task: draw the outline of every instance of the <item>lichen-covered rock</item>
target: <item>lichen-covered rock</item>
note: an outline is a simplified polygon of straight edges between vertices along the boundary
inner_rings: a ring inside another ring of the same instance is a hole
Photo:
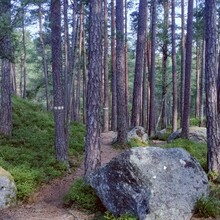
[[[187,152],[180,148],[164,149],[155,147],[135,148],[126,151],[111,161],[106,165],[98,169],[86,177],[86,181],[94,188],[106,208],[116,216],[130,213],[136,216],[141,220],[188,220],[191,218],[193,209],[196,201],[200,196],[208,194],[208,180],[206,175],[197,161]]]
[[[204,127],[203,127],[194,126],[189,128],[189,140],[190,140],[201,143],[207,143],[207,129]],[[181,137],[181,135],[182,129],[178,129],[178,130],[174,132],[169,136],[168,141],[171,142],[175,139]]]
[[[167,132],[166,128],[164,129],[163,129],[159,131],[157,131],[156,136],[157,138],[162,139],[166,136]]]
[[[1,167],[0,168],[0,210],[6,208],[15,203],[16,199],[16,186],[14,181],[13,178],[10,173],[5,170]]]
[[[129,141],[134,140],[132,139],[139,140],[140,142],[147,143],[148,141],[148,137],[147,133],[146,133],[144,128],[140,126],[137,126],[135,127],[131,130],[128,132],[127,137],[127,141]]]

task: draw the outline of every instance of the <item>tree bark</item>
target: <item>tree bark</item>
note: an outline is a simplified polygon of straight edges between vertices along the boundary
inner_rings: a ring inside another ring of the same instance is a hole
[[[185,10],[184,4],[184,0],[181,0],[181,82],[180,99],[180,113],[181,127],[183,127],[183,118],[184,106],[184,102],[185,78],[185,15],[184,8]]]
[[[188,14],[187,27],[186,46],[186,50],[185,69],[185,80],[184,99],[184,107],[182,125],[182,137],[184,138],[188,138],[189,134],[189,127],[190,107],[190,102],[191,82],[191,75],[192,55],[192,47],[193,27],[193,0],[189,0],[188,3]]]
[[[115,39],[115,11],[114,0],[111,0],[111,81],[112,99],[112,103],[111,122],[111,130],[116,131],[117,129],[117,101],[116,82],[116,58]]]
[[[11,37],[11,30],[10,32],[11,24],[11,1],[9,0],[5,0],[4,2],[0,2],[0,16],[4,16],[5,20],[5,25],[7,25],[8,32],[3,37],[0,42],[0,47],[2,50],[0,55],[2,60],[2,65],[1,72],[2,70],[1,85],[1,99],[0,118],[0,134],[2,134],[7,136],[11,136],[12,132],[12,116],[11,95],[11,90],[12,92],[11,83],[11,62],[13,58],[12,54]]]
[[[146,29],[147,9],[147,0],[140,0],[139,6],[138,27],[137,39],[136,54],[135,70],[134,83],[133,95],[132,112],[131,123],[131,127],[139,126],[140,124],[141,95],[142,87],[143,66],[144,57],[144,53],[146,34]]]
[[[64,94],[62,82],[62,59],[61,36],[61,0],[51,0],[51,27],[52,35],[51,33],[52,39],[52,66],[53,80],[54,102],[54,110],[55,132],[55,143],[56,159],[67,164],[68,160],[67,149],[68,148],[67,143],[65,125],[65,119],[64,98]]]
[[[104,132],[108,132],[109,130],[109,88],[108,83],[109,85],[108,78],[108,23],[107,25],[108,19],[108,13],[107,4],[107,0],[104,0],[104,95],[103,112],[103,117],[104,121],[103,130]]]
[[[172,0],[172,72],[173,90],[173,100],[172,117],[172,130],[174,133],[177,129],[177,81],[176,64],[176,50],[175,27],[175,2],[176,1]]]
[[[42,59],[44,75],[45,91],[46,103],[47,111],[49,111],[50,110],[49,103],[48,85],[48,68],[46,56],[45,47],[43,36],[42,19],[42,5],[43,4],[39,3],[39,16],[38,14],[39,18],[39,35],[41,46]]]
[[[101,94],[102,90],[101,86],[102,70],[102,9],[102,0],[90,0],[90,15],[89,19],[90,23],[89,28],[89,55],[88,82],[87,105],[87,115],[86,132],[85,155],[85,175],[89,174],[93,170],[100,166],[101,162],[100,147],[100,132],[101,128],[100,121]]]
[[[155,58],[156,40],[156,20],[157,16],[156,9],[156,1],[152,0],[152,26],[151,30],[152,34],[151,41],[151,63],[150,82],[150,103],[149,122],[149,136],[154,136],[155,132],[155,116],[156,111],[155,107],[155,74],[156,76],[155,69]]]
[[[216,14],[216,0],[205,0],[206,24],[206,36],[205,34],[206,42],[206,61],[205,65],[206,79],[206,110],[207,130],[207,134],[208,156],[208,170],[214,172],[218,173],[220,176],[220,140],[219,117],[217,109],[217,84],[216,80],[218,75],[217,66],[217,37]]]
[[[118,134],[117,141],[120,145],[126,143],[127,139],[127,128],[126,113],[125,88],[125,65],[124,58],[125,60],[124,47],[124,26],[123,17],[124,1],[122,0],[116,0],[116,63],[117,95],[117,126]]]
[[[169,18],[169,4],[168,0],[164,0],[163,2],[164,6],[164,19],[163,36],[164,40],[162,49],[163,53],[162,64],[162,106],[161,125],[161,129],[163,129],[167,127],[167,124],[166,111],[167,113],[166,104],[167,84],[167,68],[168,50],[169,36],[168,36]]]

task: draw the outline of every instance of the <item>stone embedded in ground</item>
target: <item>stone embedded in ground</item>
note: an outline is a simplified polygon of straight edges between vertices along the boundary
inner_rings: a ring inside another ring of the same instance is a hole
[[[180,148],[164,149],[156,147],[141,147],[132,149],[126,151],[111,161],[106,165],[98,169],[86,177],[86,181],[96,190],[97,194],[107,209],[116,216],[122,215],[126,213],[130,213],[136,216],[141,220],[190,220],[196,200],[203,195],[207,195],[208,191],[208,180],[206,175],[197,161],[187,152]]]
[[[134,140],[132,139],[139,140],[140,142],[147,143],[148,141],[148,136],[144,128],[140,126],[137,126],[135,127],[131,130],[128,132],[127,136],[127,140],[129,141]]]
[[[9,206],[14,204],[16,200],[16,186],[12,176],[11,175],[11,174],[2,168],[0,166],[0,210],[5,208],[9,207]]]
[[[189,128],[189,140],[196,142],[203,143],[207,144],[207,129],[204,127],[203,127],[194,126]],[[178,129],[178,130],[174,132],[169,136],[168,141],[171,142],[175,139],[178,138],[182,137],[181,136],[182,129]]]

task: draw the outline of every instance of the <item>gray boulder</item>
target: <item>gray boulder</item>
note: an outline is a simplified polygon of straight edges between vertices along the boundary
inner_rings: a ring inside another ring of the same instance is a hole
[[[197,161],[187,152],[180,148],[164,149],[156,147],[139,147],[126,151],[111,161],[106,165],[98,169],[87,176],[86,180],[95,190],[106,208],[112,213],[117,216],[122,215],[126,213],[130,213],[142,220],[188,220],[191,218],[193,209],[196,201],[200,196],[208,194],[208,180],[206,175]]]
[[[14,204],[16,200],[16,186],[13,178],[10,173],[5,170],[1,167],[0,168],[0,210],[8,207]]]
[[[201,143],[207,143],[207,129],[204,127],[200,127],[194,126],[189,128],[189,140],[190,140]],[[169,136],[168,141],[170,142],[177,138],[180,138],[181,136],[182,129],[178,129],[178,130],[174,132]]]
[[[164,129],[163,129],[159,131],[157,131],[156,136],[157,138],[162,139],[166,136],[167,132],[166,128]]]
[[[128,132],[127,136],[127,140],[130,141],[134,139],[141,141],[139,142],[147,143],[148,141],[148,136],[146,132],[145,133],[145,128],[144,128],[140,126],[137,126],[135,127],[131,130]]]

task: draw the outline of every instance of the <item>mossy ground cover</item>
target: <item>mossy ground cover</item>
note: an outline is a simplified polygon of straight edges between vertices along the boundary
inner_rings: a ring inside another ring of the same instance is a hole
[[[18,190],[17,195],[19,200],[24,200],[32,194],[41,183],[46,182],[65,173],[66,167],[55,159],[54,142],[54,128],[53,115],[50,113],[46,113],[42,107],[21,99],[17,97],[13,97],[13,108],[13,130],[11,138],[0,136],[0,165],[11,173],[15,180]],[[79,159],[79,155],[82,155],[84,142],[85,129],[83,125],[77,123],[70,126],[70,142],[69,153],[70,157],[74,156]]]

